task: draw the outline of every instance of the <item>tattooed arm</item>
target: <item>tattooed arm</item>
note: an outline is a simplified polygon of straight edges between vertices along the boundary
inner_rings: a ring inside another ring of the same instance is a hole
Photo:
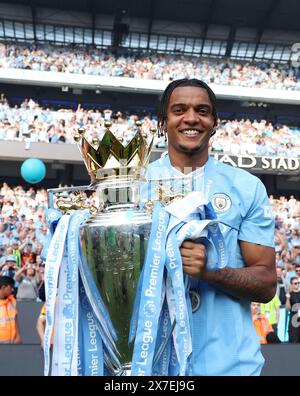
[[[194,278],[203,280],[220,289],[234,297],[246,299],[257,302],[265,303],[271,300],[275,294],[277,281],[275,267],[275,252],[273,248],[242,241],[240,241],[240,246],[242,254],[246,267],[237,269],[228,267],[213,271],[206,270],[206,258],[204,246],[190,241],[186,241],[182,244],[181,251],[184,272]]]

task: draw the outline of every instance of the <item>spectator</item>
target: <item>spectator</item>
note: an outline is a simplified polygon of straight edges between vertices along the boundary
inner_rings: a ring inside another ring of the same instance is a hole
[[[40,339],[41,348],[44,349],[44,336],[46,325],[46,304],[43,304],[42,308],[40,312],[39,316],[37,320],[36,327],[37,332]]]
[[[17,301],[36,301],[39,295],[38,291],[38,287],[41,282],[40,276],[39,275],[39,271],[33,264],[29,263],[24,266],[16,272],[15,277],[16,281],[18,281],[19,285],[17,295]]]
[[[298,264],[295,265],[295,269],[296,277],[298,277],[300,280],[300,265]]]
[[[299,278],[293,276],[290,281],[290,292],[286,294],[286,309],[290,312],[289,319],[288,329],[289,337],[289,342],[294,343],[300,343],[300,328],[299,324],[300,302],[300,295]]]
[[[278,325],[279,321],[279,309],[281,304],[280,300],[276,294],[272,300],[267,303],[261,304],[260,310],[261,312],[269,322],[275,334],[277,334]]]
[[[36,325],[36,329],[39,337],[40,338],[41,348],[44,349],[44,337],[46,325],[46,304],[43,304],[42,308],[39,315]],[[54,332],[54,329],[52,330],[51,341],[51,349],[53,345]]]
[[[19,268],[16,265],[17,260],[15,256],[13,255],[8,255],[6,258],[5,263],[0,267],[1,275],[2,276],[8,276],[12,278],[13,279],[15,275],[15,271]]]
[[[37,255],[36,258],[36,264],[37,268],[44,268],[45,264],[42,258],[41,259],[41,255]]]
[[[0,246],[0,272],[1,270],[1,268],[4,263],[5,265],[6,255],[6,247],[4,246]],[[0,274],[1,276],[1,273]]]
[[[20,247],[19,249],[21,253],[21,267],[27,266],[26,265],[26,264],[31,263],[35,263],[37,254],[33,251],[33,245],[32,241],[30,237],[28,237],[25,241]]]
[[[282,267],[278,267],[276,268],[277,276],[277,289],[276,294],[280,300],[281,306],[285,306],[286,302],[286,285],[284,280],[283,271]]]
[[[19,245],[20,243],[18,239],[13,239],[11,243],[12,249],[12,253],[16,258],[16,266],[19,268],[21,268],[21,253],[19,249]]]
[[[39,300],[44,302],[46,301],[45,286],[44,278],[45,272],[44,264],[40,266],[39,267],[40,283],[38,286],[38,298]]]
[[[269,322],[267,318],[261,313],[261,305],[260,303],[252,302],[251,306],[253,323],[260,340],[261,345],[262,344],[267,344],[267,335],[273,331],[272,327]]]
[[[10,246],[12,237],[12,233],[6,222],[4,226],[5,227],[5,231],[0,234],[0,245],[3,245]],[[3,211],[3,206],[2,209]]]
[[[295,266],[295,264],[290,262],[287,262],[286,265],[286,271],[285,280],[287,285],[289,286],[293,277],[296,277]]]
[[[1,321],[0,330],[0,344],[21,344],[22,342],[17,318],[18,314],[17,307],[17,303],[13,295],[14,282],[12,278],[7,276],[2,276],[0,279],[0,323]]]
[[[38,228],[37,228],[35,233],[37,238],[38,243],[44,247],[49,245],[51,240],[51,236],[49,232],[48,231],[46,224],[42,226]]]
[[[14,295],[16,296],[18,288],[18,282],[15,281],[15,274],[18,269],[17,264],[16,266],[17,261],[15,256],[11,254],[6,257],[5,265],[4,263],[0,268],[0,276],[5,276],[9,277],[13,279]]]

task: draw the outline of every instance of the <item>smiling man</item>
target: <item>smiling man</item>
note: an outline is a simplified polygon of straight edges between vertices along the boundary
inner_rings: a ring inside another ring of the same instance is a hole
[[[164,105],[160,115],[160,124],[162,128],[168,135],[168,152],[171,159],[172,157],[172,165],[181,169],[184,173],[186,169],[195,169],[204,165],[208,158],[208,154],[209,140],[217,124],[217,116],[215,112],[215,101],[213,96],[210,97],[208,93],[205,89],[194,86],[179,86],[171,93],[168,103],[167,112]]]
[[[193,293],[198,303],[192,318],[193,334],[192,375],[259,375],[264,361],[260,351],[259,341],[252,323],[250,305],[251,301],[268,302],[273,298],[276,290],[276,281],[274,239],[274,223],[265,188],[259,179],[247,172],[209,158],[209,140],[216,130],[217,124],[216,99],[212,90],[202,81],[195,79],[184,79],[171,82],[162,96],[158,119],[159,129],[168,136],[168,154],[149,165],[147,176],[150,185],[148,198],[157,198],[155,189],[151,180],[189,177],[192,181],[193,189],[207,194],[221,223],[221,230],[225,239],[228,256],[228,265],[224,269],[208,270],[206,251],[204,245],[190,240],[184,242],[180,248],[183,264],[183,271],[191,277]]]

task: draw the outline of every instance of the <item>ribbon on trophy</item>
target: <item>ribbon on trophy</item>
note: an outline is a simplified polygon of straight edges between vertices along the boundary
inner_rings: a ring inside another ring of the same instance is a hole
[[[197,240],[205,245],[208,259],[207,264],[209,269],[223,268],[227,263],[227,258],[224,241],[212,205],[199,192],[192,192],[179,201],[175,201],[166,207],[159,203],[154,203],[153,221],[145,260],[139,281],[130,327],[129,342],[134,342],[131,375],[191,375],[192,335],[192,309],[189,292],[190,278],[183,273],[180,246],[185,239]],[[50,358],[51,336],[54,328],[54,342],[52,358],[51,375],[103,375],[107,372],[122,372],[122,366],[119,361],[116,346],[116,334],[109,315],[91,274],[80,244],[79,229],[89,215],[88,210],[79,210],[63,216],[57,210],[50,210],[49,223],[53,236],[50,244],[46,262],[46,325],[44,341],[45,375],[50,373]]]
[[[218,221],[211,205],[203,195],[197,192],[192,192],[184,198],[165,207],[159,203],[154,204],[153,220],[147,253],[139,284],[131,322],[130,337],[129,341],[132,342],[135,337],[131,374],[145,376],[156,374],[161,375],[187,375],[191,373],[190,361],[192,350],[191,318],[192,310],[189,295],[190,280],[188,276],[182,272],[182,262],[179,247],[185,239],[201,240],[206,246],[208,269],[224,268],[227,263],[227,257],[224,240],[218,225]]]
[[[105,307],[94,282],[87,269],[87,265],[82,254],[79,237],[79,228],[89,216],[88,210],[74,212],[69,215],[58,216],[59,212],[51,209],[52,213],[56,212],[56,216],[52,216],[56,223],[55,231],[49,215],[50,228],[54,233],[50,245],[46,263],[46,293],[47,297],[46,304],[46,325],[44,341],[44,374],[48,376],[50,369],[50,352],[51,336],[54,329],[54,342],[52,358],[52,375],[68,376],[72,375],[99,376],[104,374],[104,361],[113,362],[116,367],[120,367],[114,342],[116,337],[113,327]]]

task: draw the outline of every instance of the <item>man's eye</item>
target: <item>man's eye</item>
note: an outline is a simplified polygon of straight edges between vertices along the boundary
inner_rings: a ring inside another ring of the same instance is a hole
[[[199,113],[203,115],[207,115],[208,114],[208,110],[206,109],[199,109]]]

